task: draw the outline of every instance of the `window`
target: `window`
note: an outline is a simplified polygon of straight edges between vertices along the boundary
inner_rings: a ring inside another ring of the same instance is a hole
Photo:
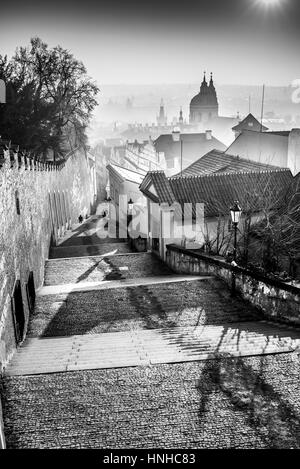
[[[15,197],[16,209],[17,215],[20,215],[20,207],[19,192],[17,189],[15,192]]]

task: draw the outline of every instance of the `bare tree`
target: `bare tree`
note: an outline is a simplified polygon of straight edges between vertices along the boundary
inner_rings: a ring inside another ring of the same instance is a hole
[[[257,187],[254,187],[251,194],[246,194],[244,201],[244,207],[248,207],[244,211],[243,223],[239,245],[240,250],[244,264],[248,265],[249,254],[261,264],[265,271],[273,272],[282,269],[282,265],[284,258],[288,259],[291,270],[299,254],[300,240],[300,188],[299,177],[295,179],[291,186],[284,186],[273,184],[271,176],[259,182]],[[247,205],[247,199],[250,201],[252,196],[252,201]]]
[[[245,185],[239,195],[239,202],[242,209],[242,215],[238,230],[238,244],[237,249],[238,263],[246,267],[254,263],[268,273],[281,270],[284,258],[288,259],[291,269],[299,256],[300,238],[300,177],[296,178],[291,186],[291,175],[287,172],[282,174],[282,180],[275,171],[258,173],[250,179],[249,185]],[[223,255],[232,247],[233,232],[228,208],[221,199],[215,198],[208,201],[210,208],[216,215],[212,224],[214,229],[210,229],[210,223],[206,221],[203,236],[207,249],[214,254]]]
[[[6,81],[8,94],[7,103],[3,109],[0,118],[0,135],[13,140],[18,144],[33,151],[39,156],[45,155],[51,151],[55,157],[63,157],[70,148],[70,144],[76,141],[85,144],[85,130],[92,112],[97,104],[96,97],[99,90],[96,84],[88,77],[83,63],[79,61],[68,51],[59,46],[50,49],[40,38],[33,38],[29,47],[21,47],[17,49],[13,58],[9,61],[4,57],[0,56],[0,76]]]

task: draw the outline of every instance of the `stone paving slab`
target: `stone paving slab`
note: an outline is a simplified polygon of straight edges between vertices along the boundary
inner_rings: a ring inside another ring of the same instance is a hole
[[[300,335],[263,322],[261,323],[227,324],[220,326],[205,326],[120,332],[99,334],[92,336],[79,336],[44,339],[27,339],[23,347],[21,347],[5,371],[6,375],[30,375],[90,369],[115,368],[138,366],[147,366],[166,363],[175,363],[213,359],[221,355],[228,357],[237,357],[273,354],[294,351],[300,344]]]
[[[116,243],[89,244],[74,246],[64,246],[52,247],[50,251],[49,259],[70,258],[76,257],[74,258],[89,256],[96,256],[111,255],[123,253],[131,253],[131,250],[128,244],[124,242],[120,243],[114,242]]]

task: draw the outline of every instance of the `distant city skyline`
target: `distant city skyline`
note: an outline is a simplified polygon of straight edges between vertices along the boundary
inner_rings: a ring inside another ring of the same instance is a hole
[[[300,15],[300,2],[296,0],[281,0],[271,8],[264,6],[262,0],[227,0],[222,2],[215,0],[175,2],[122,2],[115,0],[97,2],[89,0],[80,3],[56,0],[39,3],[35,0],[23,3],[19,0],[12,0],[0,6],[0,54],[12,56],[16,47],[28,45],[31,37],[38,36],[51,46],[59,44],[68,49],[86,65],[89,75],[97,81],[99,85],[122,84],[201,83],[204,71],[213,72],[216,83],[225,84],[257,85],[265,83],[269,86],[287,86],[300,76],[299,52],[300,34],[297,22]]]

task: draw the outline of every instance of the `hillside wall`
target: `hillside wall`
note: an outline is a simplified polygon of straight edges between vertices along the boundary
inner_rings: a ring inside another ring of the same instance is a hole
[[[43,282],[45,258],[47,260],[51,241],[54,245],[57,240],[72,224],[78,220],[79,215],[85,216],[91,213],[95,198],[90,161],[83,149],[77,149],[71,154],[65,163],[41,163],[18,151],[0,141],[0,283],[0,371],[16,349],[17,342],[12,304],[12,296],[16,280],[20,281],[25,320],[24,337],[26,332],[29,316],[29,308],[26,291],[26,285],[30,272],[33,272],[35,287],[39,288]]]

